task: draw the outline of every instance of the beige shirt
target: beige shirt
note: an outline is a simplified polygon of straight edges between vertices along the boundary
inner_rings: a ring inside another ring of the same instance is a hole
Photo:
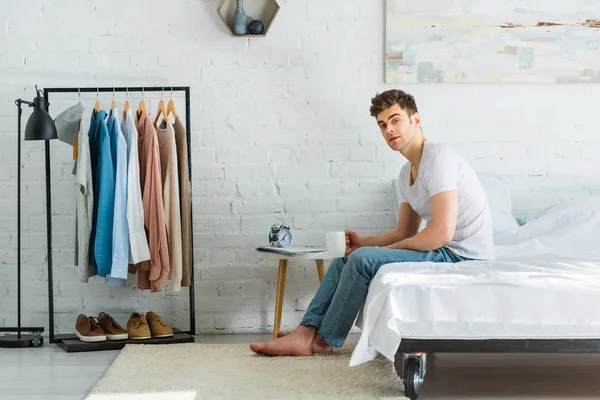
[[[175,138],[177,149],[177,160],[179,176],[180,201],[182,236],[182,276],[181,287],[189,287],[191,283],[191,272],[193,267],[192,260],[192,232],[191,209],[191,185],[189,177],[188,147],[186,130],[179,117],[176,117],[174,122]]]
[[[158,137],[149,114],[147,111],[141,114],[137,113],[136,124],[139,136],[138,145],[140,164],[140,175],[144,213],[144,223],[148,238],[150,253],[150,261],[145,261],[136,265],[138,272],[138,285],[141,290],[150,288],[152,292],[159,292],[162,285],[166,284],[170,271],[170,262],[165,221],[162,180]]]
[[[163,120],[156,128],[157,132],[160,154],[163,189],[163,195],[165,222],[167,230],[169,251],[171,269],[172,291],[181,291],[182,267],[182,245],[181,222],[179,190],[179,180],[175,134],[173,126],[169,123]]]

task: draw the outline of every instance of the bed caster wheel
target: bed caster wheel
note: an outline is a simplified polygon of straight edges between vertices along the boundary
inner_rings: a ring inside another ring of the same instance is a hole
[[[32,340],[33,346],[34,347],[40,347],[43,341],[42,337],[40,332],[35,332],[34,331]]]
[[[417,355],[405,354],[404,359],[403,383],[404,387],[405,396],[412,400],[416,400],[419,395],[420,388],[424,380],[426,363],[426,354],[421,354]]]

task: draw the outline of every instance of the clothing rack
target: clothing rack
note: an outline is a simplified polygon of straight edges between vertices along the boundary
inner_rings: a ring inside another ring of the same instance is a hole
[[[49,332],[49,342],[57,344],[67,352],[73,352],[122,349],[127,343],[148,344],[193,343],[195,331],[195,308],[193,251],[191,256],[192,260],[189,293],[189,319],[190,327],[189,331],[183,331],[173,328],[174,336],[169,338],[155,338],[144,340],[131,340],[109,341],[90,343],[80,341],[74,334],[55,335],[54,318],[54,303],[52,257],[52,243],[51,184],[50,141],[46,139],[45,144],[46,199],[48,267]],[[184,92],[186,105],[185,115],[189,173],[189,180],[192,181],[191,142],[190,86],[154,86],[152,87],[71,87],[49,88],[44,89],[44,97],[49,109],[50,105],[49,98],[50,93],[62,93],[109,92],[113,93],[118,92],[162,92],[166,91],[175,92]],[[191,211],[190,218],[193,218],[193,205]],[[193,250],[193,236],[192,234],[191,245]]]

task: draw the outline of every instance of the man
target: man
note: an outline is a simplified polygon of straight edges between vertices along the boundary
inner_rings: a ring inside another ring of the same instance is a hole
[[[401,202],[397,227],[389,231],[372,237],[359,237],[354,231],[346,230],[346,257],[333,260],[322,282],[297,329],[270,342],[250,345],[252,351],[268,355],[306,356],[317,353],[328,352],[342,346],[367,296],[369,283],[382,265],[399,262],[459,262],[470,259],[490,259],[493,255],[492,220],[486,195],[474,171],[459,153],[449,146],[427,141],[421,128],[421,119],[413,96],[399,90],[389,90],[373,97],[370,112],[375,118],[385,140],[392,150],[400,152],[408,161],[400,171]],[[419,232],[422,217],[429,223]]]

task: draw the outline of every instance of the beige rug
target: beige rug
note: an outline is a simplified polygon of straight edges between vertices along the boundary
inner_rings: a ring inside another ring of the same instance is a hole
[[[382,357],[356,367],[347,366],[354,344],[349,344],[331,354],[306,357],[274,357],[258,356],[251,352],[247,344],[174,344],[170,345],[127,345],[88,396],[86,400],[153,400],[157,399],[180,400],[209,399],[404,399],[402,385],[390,361]]]

